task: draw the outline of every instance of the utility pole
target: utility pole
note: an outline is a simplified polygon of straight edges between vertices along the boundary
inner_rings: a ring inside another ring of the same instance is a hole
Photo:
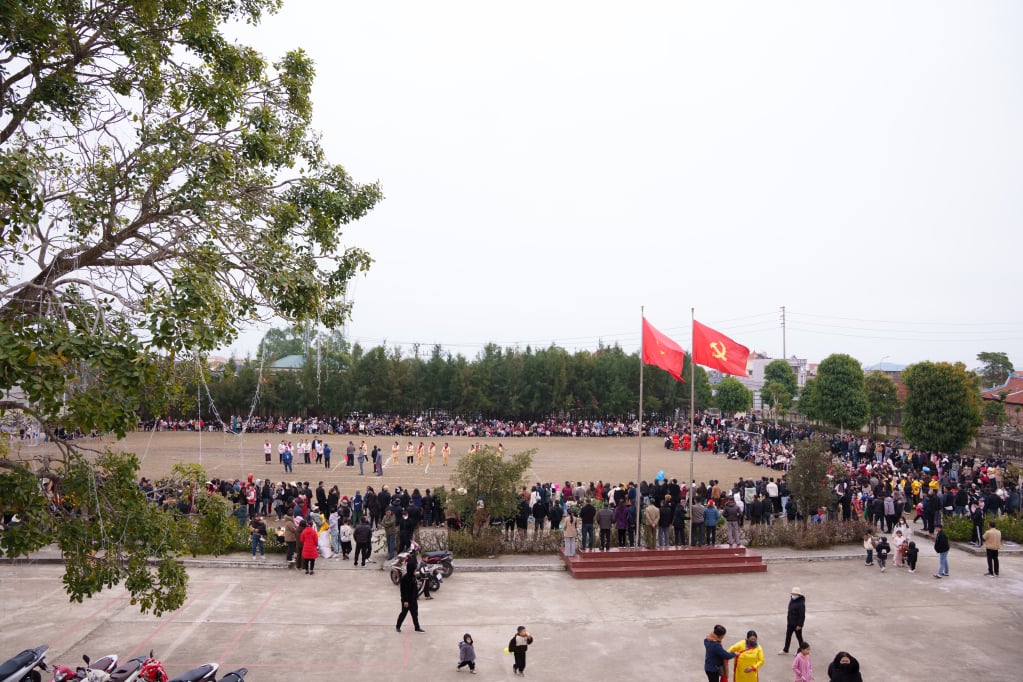
[[[786,311],[785,306],[781,306],[781,325],[783,340],[783,359],[787,360],[786,335]]]

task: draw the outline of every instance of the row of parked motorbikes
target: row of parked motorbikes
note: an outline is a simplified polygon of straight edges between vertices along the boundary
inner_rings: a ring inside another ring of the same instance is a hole
[[[139,656],[120,664],[117,655],[108,655],[94,661],[87,656],[83,656],[84,665],[73,668],[62,665],[53,665],[52,682],[71,682],[75,681],[94,682],[242,682],[248,672],[246,668],[240,668],[227,673],[218,679],[219,663],[208,663],[171,678],[164,669],[162,664],[150,651],[149,656]],[[45,659],[48,645],[42,645],[22,652],[0,664],[0,682],[42,682],[42,672],[49,669]]]
[[[410,562],[414,562],[414,571],[417,581],[418,591],[421,595],[428,586],[430,592],[439,591],[443,579],[451,576],[454,570],[452,551],[446,550],[418,553],[418,544],[413,541],[409,550],[399,553],[390,564],[390,577],[393,584],[398,585]]]

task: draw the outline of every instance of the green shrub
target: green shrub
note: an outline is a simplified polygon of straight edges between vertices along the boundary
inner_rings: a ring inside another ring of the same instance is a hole
[[[786,546],[798,549],[816,549],[830,547],[836,545],[861,542],[864,535],[870,531],[871,526],[862,520],[846,521],[826,521],[819,523],[779,523],[750,525],[746,524],[742,531],[747,547],[779,547]]]
[[[562,533],[558,531],[550,531],[536,535],[531,533],[524,537],[517,535],[511,540],[505,540],[503,528],[498,527],[490,527],[475,536],[463,530],[446,533],[446,548],[451,550],[456,557],[475,558],[507,554],[557,554],[562,543]]]
[[[942,520],[943,529],[950,541],[961,542],[967,542],[971,540],[973,531],[973,525],[971,520],[965,516],[953,516]]]

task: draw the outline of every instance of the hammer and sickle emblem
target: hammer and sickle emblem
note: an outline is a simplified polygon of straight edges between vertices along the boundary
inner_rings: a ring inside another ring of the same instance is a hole
[[[725,345],[718,341],[712,341],[709,345],[712,351],[713,357],[723,361],[727,361],[726,353],[727,349]]]

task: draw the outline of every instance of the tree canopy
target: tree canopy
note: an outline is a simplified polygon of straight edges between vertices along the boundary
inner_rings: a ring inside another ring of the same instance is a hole
[[[1014,370],[1013,364],[1005,352],[982,352],[977,355],[977,360],[983,364],[978,371],[982,387],[990,388],[1003,385]]]
[[[895,415],[900,404],[895,383],[890,376],[877,370],[866,375],[864,379],[864,384],[869,406],[871,431],[876,432],[881,423],[888,424]]]
[[[716,406],[725,414],[730,415],[749,410],[753,402],[753,393],[733,377],[726,377],[718,384],[715,399]]]
[[[864,384],[864,376],[860,363],[850,356],[843,354],[832,354],[820,363],[814,385],[812,397],[813,409],[818,418],[831,426],[843,429],[858,429],[867,423],[869,416],[869,407]]]
[[[486,446],[480,450],[462,457],[452,478],[453,489],[449,495],[450,503],[466,518],[471,518],[477,507],[481,501],[491,519],[514,516],[521,498],[520,487],[525,484],[525,476],[531,465],[536,450],[530,450],[503,457],[494,449]]]
[[[201,354],[229,343],[244,324],[276,315],[291,322],[311,320],[331,329],[348,316],[347,285],[372,262],[365,250],[344,245],[342,227],[367,214],[383,196],[377,184],[360,184],[327,158],[311,125],[314,66],[300,49],[269,62],[253,48],[227,40],[220,27],[228,21],[256,22],[279,7],[279,0],[181,0],[68,2],[52,0],[0,0],[0,389],[22,396],[26,410],[51,436],[61,429],[123,433],[136,425],[140,408],[162,415],[174,408],[183,367],[198,366]],[[64,456],[60,462],[0,461],[2,506],[31,522],[4,534],[3,552],[14,557],[56,540],[65,556],[67,589],[74,599],[122,581],[144,610],[175,609],[184,596],[184,572],[173,556],[189,547],[168,518],[139,497],[133,459],[109,455],[92,460],[75,451],[77,442],[58,440]],[[145,557],[160,559],[159,568],[147,568]]]
[[[786,476],[786,480],[791,495],[795,498],[798,510],[806,520],[820,507],[829,508],[835,498],[831,488],[831,481],[829,477],[832,467],[832,458],[825,443],[818,440],[799,440],[795,446],[795,455],[790,469]]]
[[[913,446],[928,451],[950,453],[958,452],[975,436],[982,421],[979,391],[976,376],[968,372],[964,364],[923,362],[909,366],[902,374],[902,380],[908,390],[904,408],[902,426],[904,434]]]

